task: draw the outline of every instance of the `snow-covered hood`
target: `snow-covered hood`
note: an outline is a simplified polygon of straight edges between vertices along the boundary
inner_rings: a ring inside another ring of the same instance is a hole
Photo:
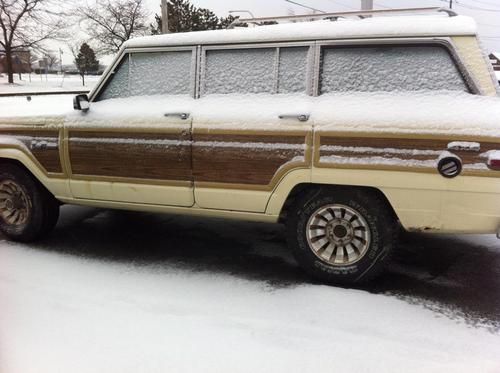
[[[289,128],[293,120],[280,120],[279,115],[292,115],[305,114],[310,115],[310,121],[306,124],[314,124],[317,131],[333,131],[429,134],[500,137],[500,98],[479,96],[462,93],[381,93],[333,94],[318,97],[311,97],[304,95],[245,95],[237,96],[215,95],[196,100],[188,97],[166,96],[139,97],[108,100],[91,104],[91,110],[87,113],[72,110],[71,96],[33,97],[31,102],[19,97],[0,100],[0,124],[15,122],[21,124],[50,117],[63,119],[68,126],[82,126],[109,121],[110,125],[134,126],[142,122],[156,123],[161,124],[165,113],[188,112],[198,125],[237,129],[278,130],[280,126]],[[296,126],[305,125],[297,121]]]

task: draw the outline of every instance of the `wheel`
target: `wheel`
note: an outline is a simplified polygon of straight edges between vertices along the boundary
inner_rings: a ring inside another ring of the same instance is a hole
[[[28,242],[33,241],[50,231],[56,224],[59,214],[59,206],[56,200],[46,191],[24,170],[14,165],[8,165],[2,164],[0,171],[0,230],[4,235],[13,240],[23,242]]]
[[[295,257],[301,267],[311,275],[325,282],[337,284],[352,284],[372,279],[381,272],[395,244],[397,228],[397,223],[386,204],[378,194],[369,190],[344,189],[322,188],[305,194],[295,202],[287,224],[287,233],[289,245],[293,251]]]

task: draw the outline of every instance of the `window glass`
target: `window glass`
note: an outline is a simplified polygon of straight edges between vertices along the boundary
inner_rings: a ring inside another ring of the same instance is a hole
[[[291,93],[306,92],[307,70],[307,65],[308,47],[291,47],[289,48],[280,48],[279,55],[278,93]]]
[[[191,51],[175,51],[173,52],[149,53],[137,53],[131,54],[130,63],[130,96],[141,96],[167,94],[174,95],[189,94],[191,85]]]
[[[457,67],[449,54],[444,48],[437,46],[381,46],[379,47],[368,47],[326,48],[322,49],[320,80],[320,93],[357,91],[364,92],[387,91],[411,91],[436,90],[469,91]]]
[[[115,70],[114,74],[110,78],[109,82],[103,92],[100,96],[100,100],[104,100],[113,98],[124,97],[129,97],[129,63],[128,56],[125,56],[123,60],[119,66]]]
[[[275,72],[276,48],[260,48],[256,49],[211,50],[206,51],[204,90],[204,94],[254,93],[274,93],[275,89]]]
[[[113,98],[135,96],[142,96],[166,94],[173,95],[186,95],[190,93],[193,79],[191,75],[192,65],[192,51],[173,51],[171,52],[139,53],[133,53],[125,57],[124,60],[116,70],[100,97],[101,100]]]

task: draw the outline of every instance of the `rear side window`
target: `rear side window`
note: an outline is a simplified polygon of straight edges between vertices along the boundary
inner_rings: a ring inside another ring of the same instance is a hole
[[[192,85],[194,80],[192,76],[192,51],[173,51],[171,52],[137,53],[132,53],[124,57],[123,61],[115,71],[104,90],[100,96],[100,100],[115,98],[135,96],[143,96],[167,94],[170,95],[189,95],[192,91]]]
[[[306,93],[307,87],[307,76],[309,47],[275,47],[271,48],[260,48],[208,50],[205,53],[205,61],[202,88],[202,95],[217,94],[255,94],[264,93],[273,94],[280,93],[284,94],[291,93]]]
[[[209,94],[253,93],[272,93],[274,89],[274,77],[275,49],[262,49],[214,50],[207,51],[205,69],[205,80],[204,93]]]
[[[320,80],[320,94],[335,92],[420,91],[436,90],[465,91],[469,90],[459,70],[448,51],[444,47],[438,46],[378,46],[376,47],[345,47],[323,48],[321,55]]]

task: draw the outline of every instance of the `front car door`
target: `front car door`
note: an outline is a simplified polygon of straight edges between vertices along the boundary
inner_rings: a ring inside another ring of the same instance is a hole
[[[92,103],[89,113],[78,113],[67,119],[65,131],[67,167],[71,176],[70,185],[73,196],[80,199],[178,206],[192,206],[194,201],[191,159],[191,117],[189,112],[193,101],[196,64],[195,48],[177,48],[145,51],[139,50],[126,51],[108,78],[91,97]]]

